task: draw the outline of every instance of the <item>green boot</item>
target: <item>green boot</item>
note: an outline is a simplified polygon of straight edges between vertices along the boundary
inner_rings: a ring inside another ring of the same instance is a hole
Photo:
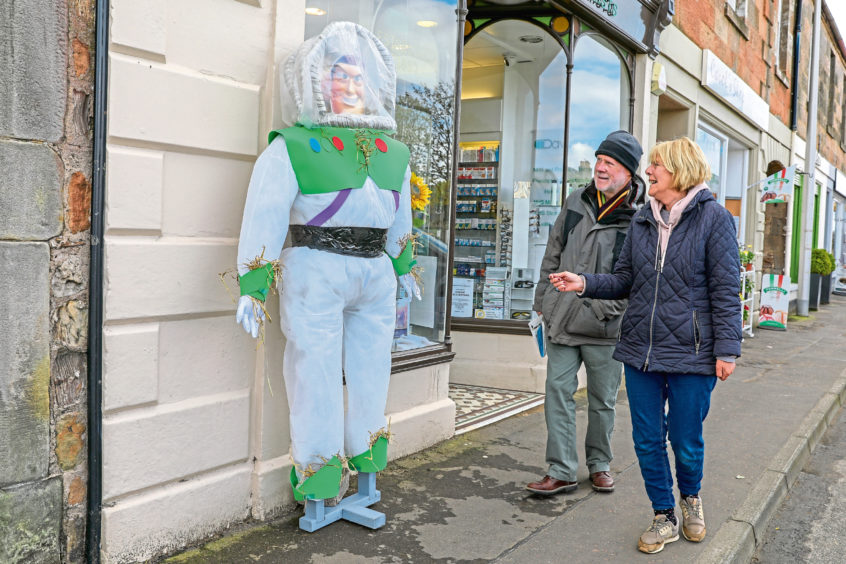
[[[338,496],[341,482],[343,469],[341,461],[338,456],[334,456],[312,475],[307,478],[298,486],[298,482],[296,469],[292,467],[290,478],[294,496],[297,501],[321,499],[330,499]]]
[[[382,435],[373,443],[369,449],[359,454],[348,460],[348,465],[350,469],[359,472],[372,473],[381,471],[386,467],[387,461],[387,453],[388,439]]]

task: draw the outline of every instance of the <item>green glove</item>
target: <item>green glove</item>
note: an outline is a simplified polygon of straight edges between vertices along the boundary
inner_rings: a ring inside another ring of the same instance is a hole
[[[241,296],[247,295],[252,297],[261,301],[265,301],[270,288],[274,281],[275,276],[272,263],[268,263],[263,266],[250,271],[239,277]]]
[[[408,241],[405,248],[396,259],[388,255],[392,262],[395,271],[398,276],[401,276],[411,271],[416,264],[416,261],[413,256],[413,241]]]

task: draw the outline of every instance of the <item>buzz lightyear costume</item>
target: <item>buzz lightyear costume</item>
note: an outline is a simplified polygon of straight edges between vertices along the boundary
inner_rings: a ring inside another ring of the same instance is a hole
[[[328,25],[320,35],[307,41],[284,64],[283,108],[296,110],[296,125],[270,132],[269,145],[256,161],[249,186],[237,254],[241,294],[235,319],[255,338],[263,312],[256,302],[264,300],[277,272],[282,272],[279,283],[281,327],[286,338],[283,369],[289,406],[293,466],[291,481],[296,499],[327,499],[338,495],[344,461],[355,472],[378,472],[387,462],[386,404],[391,364],[391,346],[395,321],[396,274],[410,295],[420,296],[413,275],[409,149],[386,134],[396,130],[394,111],[396,77],[392,59],[383,44],[365,28],[345,21]],[[278,259],[278,270],[269,263],[258,267],[255,258]],[[344,409],[344,378],[347,390],[347,413]],[[281,250],[288,234],[292,245]]]

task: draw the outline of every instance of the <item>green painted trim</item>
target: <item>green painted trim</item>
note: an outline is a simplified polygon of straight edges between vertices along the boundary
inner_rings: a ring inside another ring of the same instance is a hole
[[[303,501],[307,499],[330,499],[338,496],[342,479],[343,467],[341,461],[338,456],[334,456],[311,476],[307,478],[298,486],[298,482],[296,469],[292,467],[290,479],[294,496],[297,501]]]
[[[819,239],[820,207],[820,199],[821,185],[817,183],[814,204],[814,217],[812,233],[812,249],[817,247]]]
[[[801,242],[801,211],[803,199],[804,175],[799,177],[799,183],[794,186],[793,196],[794,200],[791,239],[791,259],[789,267],[791,281],[794,283],[798,282],[799,257],[799,253]]]
[[[239,277],[240,292],[242,297],[247,295],[264,302],[274,281],[275,276],[272,263],[266,265],[250,271]]]
[[[413,242],[409,241],[405,248],[399,256],[395,258],[388,255],[391,260],[395,271],[398,276],[401,276],[411,271],[416,264],[416,261],[413,257]]]
[[[534,20],[545,25],[545,26],[549,28],[552,17],[550,16],[540,16],[536,17],[533,17]]]
[[[388,441],[386,437],[380,436],[369,449],[347,461],[350,468],[358,472],[372,473],[381,471],[387,466],[387,451]]]

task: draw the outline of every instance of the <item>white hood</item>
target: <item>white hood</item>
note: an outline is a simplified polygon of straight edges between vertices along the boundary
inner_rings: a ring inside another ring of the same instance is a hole
[[[307,127],[330,126],[396,131],[394,116],[396,89],[396,74],[393,60],[387,49],[378,38],[362,26],[351,22],[336,22],[328,25],[318,36],[308,39],[286,60],[280,73],[283,119],[288,125],[297,122]],[[331,79],[330,74],[339,63],[355,65],[361,69],[363,114],[333,113],[330,97]]]

